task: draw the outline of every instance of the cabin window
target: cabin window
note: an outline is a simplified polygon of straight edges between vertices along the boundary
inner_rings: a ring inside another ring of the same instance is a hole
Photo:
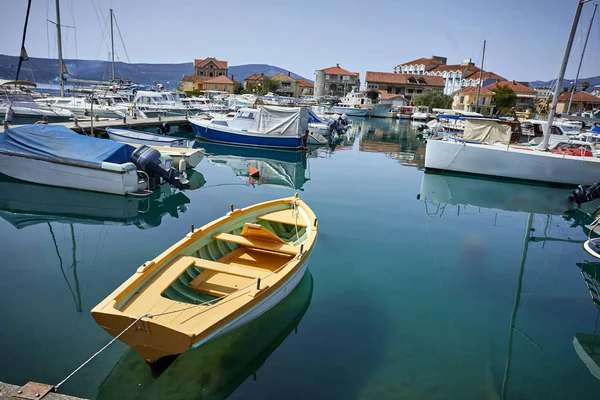
[[[211,69],[215,68],[214,67],[212,64],[208,67]]]
[[[214,75],[213,71],[212,73],[211,71],[209,74],[209,77],[213,77]]]
[[[215,84],[214,86],[214,90],[218,90],[219,87],[218,84]]]
[[[228,86],[229,85],[225,84],[224,83],[223,90],[227,90],[228,88]]]
[[[203,76],[204,74],[203,70],[202,72],[201,70],[199,73],[200,76]]]
[[[459,101],[460,104],[463,104],[464,102],[464,96],[460,96]]]
[[[330,79],[330,75],[325,75],[325,79],[328,80]]]
[[[343,79],[341,80],[348,81],[350,80],[350,76],[343,76]]]

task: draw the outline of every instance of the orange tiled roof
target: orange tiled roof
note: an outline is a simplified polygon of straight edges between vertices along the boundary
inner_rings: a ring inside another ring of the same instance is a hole
[[[204,76],[186,75],[184,75],[181,80],[183,82],[201,82],[205,81],[208,77]]]
[[[299,87],[314,87],[314,84],[304,79],[298,79],[297,82]]]
[[[401,98],[407,101],[408,103],[408,100],[403,96],[399,94],[389,93],[385,92],[387,91],[378,90],[380,99],[384,100],[388,100],[397,98]]]
[[[265,77],[265,75],[261,73],[262,74],[254,74],[246,78],[245,81],[256,81],[263,80]]]
[[[370,83],[375,83],[379,82],[382,83],[405,84],[423,85],[444,87],[445,83],[443,77],[439,76],[404,74],[397,73],[377,72],[367,71],[366,76],[366,81]],[[417,82],[411,82],[410,78],[414,78]],[[418,82],[423,78],[424,82]]]
[[[292,78],[292,77],[285,73],[280,73],[271,77],[271,79],[276,81],[283,82],[296,82],[296,80]]]
[[[518,83],[514,81],[500,81],[502,82],[497,82],[487,86],[485,87],[491,90],[492,90],[498,86],[503,85],[501,86],[506,86],[512,89],[515,93],[520,94],[530,94],[535,95],[536,93],[534,89],[528,87]]]
[[[216,58],[210,57],[209,58],[203,59],[195,59],[194,62],[194,66],[197,67],[202,67],[206,65],[211,61],[215,63],[219,69],[227,69],[228,67],[228,62],[226,61],[217,60]]]
[[[224,75],[220,75],[222,76],[213,77],[208,79],[204,81],[204,83],[209,84],[235,84],[235,82],[231,79]]]
[[[333,66],[335,67],[330,67],[323,70],[325,74],[336,75],[344,75],[359,76],[359,73],[349,71],[345,69],[338,66]]]
[[[587,92],[581,91],[577,91],[573,96],[573,102],[578,103],[600,103],[600,97],[597,97]],[[565,92],[558,96],[558,102],[565,102],[569,101],[570,96],[570,92]]]
[[[468,86],[463,88],[462,88],[454,92],[454,94],[458,94],[477,93],[479,87],[475,86]],[[490,85],[483,87],[480,88],[480,93],[489,93],[491,92]]]
[[[399,66],[418,65],[425,65],[425,66],[434,64],[441,65],[445,65],[442,61],[432,58],[420,58],[415,60],[404,63],[399,64]]]

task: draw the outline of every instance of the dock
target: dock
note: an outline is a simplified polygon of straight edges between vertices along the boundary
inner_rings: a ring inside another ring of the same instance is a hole
[[[22,387],[1,382],[0,383],[0,400],[5,400],[22,399],[25,397],[19,396],[18,392]],[[83,400],[83,399],[76,397],[71,396],[64,394],[50,392],[43,396],[38,396],[37,398],[48,400]],[[35,397],[35,394],[32,395]]]
[[[165,117],[145,118],[135,119],[131,118],[123,119],[103,119],[90,121],[90,119],[78,119],[74,121],[55,123],[48,123],[48,125],[62,125],[76,132],[99,137],[106,136],[105,132],[106,128],[118,128],[142,130],[150,128],[159,128],[164,123],[168,123],[171,127],[176,126],[190,127],[188,117],[184,116],[169,116]],[[4,132],[4,127],[0,125],[0,133]],[[19,125],[13,125],[10,127],[15,127]]]

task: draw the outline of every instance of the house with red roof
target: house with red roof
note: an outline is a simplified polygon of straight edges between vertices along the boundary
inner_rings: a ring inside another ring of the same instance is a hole
[[[356,72],[352,72],[343,68],[338,64],[335,66],[315,71],[315,80],[314,91],[315,97],[332,96],[343,97],[348,93],[352,91],[355,86],[358,90],[360,87],[360,74]]]
[[[501,81],[507,80],[502,77],[489,71],[482,71],[472,62],[471,58],[465,58],[461,64],[447,64],[447,57],[433,56],[429,58],[422,58],[404,63],[398,65],[394,67],[394,72],[402,74],[417,74],[439,76],[443,77],[445,85],[444,90],[444,94],[451,95],[461,88],[471,86],[478,86],[481,82],[481,86],[484,86]]]
[[[194,76],[203,76],[208,78],[222,76],[222,75],[227,76],[228,72],[228,61],[217,60],[216,58],[211,57],[204,59],[194,59]]]
[[[415,94],[419,94],[425,91],[434,91],[442,93],[444,89],[444,79],[439,76],[409,74],[405,74],[367,71],[366,76],[366,84],[367,90],[377,90],[385,92],[387,94],[396,94],[404,96],[409,102]]]
[[[600,108],[600,97],[597,97],[587,92],[583,91],[578,91],[574,93],[570,111],[570,113],[581,113],[585,111],[591,111]],[[567,110],[571,96],[571,92],[563,92],[558,98],[557,109],[557,113],[567,113]]]
[[[297,84],[300,96],[313,96],[314,94],[314,84],[307,80],[303,79],[297,79]]]
[[[484,115],[492,115],[494,112],[495,106],[493,102],[493,96],[494,94],[489,87],[467,86],[454,92],[453,97],[452,109],[457,111],[478,112]],[[477,103],[478,95],[479,90],[479,104]]]
[[[515,105],[515,111],[520,112],[525,112],[528,110],[532,111],[534,109],[534,105],[536,98],[537,94],[535,90],[531,88],[513,80],[514,81],[500,81],[490,85],[484,87],[492,91],[499,86],[503,86],[508,87],[514,91],[517,97]]]

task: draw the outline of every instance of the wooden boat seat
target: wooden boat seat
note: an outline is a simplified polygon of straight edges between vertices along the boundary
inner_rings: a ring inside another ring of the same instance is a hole
[[[237,244],[245,247],[269,251],[287,254],[290,255],[295,255],[299,253],[299,247],[287,244],[283,241],[279,242],[270,240],[266,240],[261,238],[247,237],[225,233],[218,233],[213,236],[214,239]]]
[[[255,279],[266,275],[269,271],[262,271],[255,269],[246,268],[239,266],[217,262],[199,258],[193,257],[184,257],[193,260],[193,264],[198,268],[211,271],[251,278]]]
[[[296,225],[306,227],[307,225],[304,219],[299,216],[297,218],[293,213],[293,209],[287,209],[268,213],[257,217],[258,220],[262,220],[272,222],[280,223],[290,225]]]

